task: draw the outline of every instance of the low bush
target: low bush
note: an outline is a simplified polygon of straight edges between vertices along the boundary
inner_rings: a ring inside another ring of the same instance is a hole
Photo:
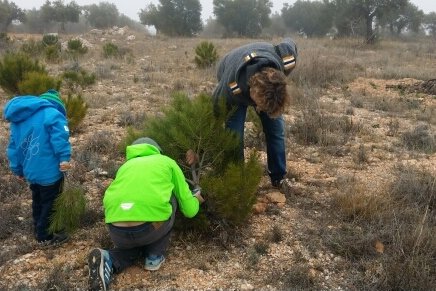
[[[112,43],[107,43],[103,45],[103,57],[108,58],[115,58],[120,56],[120,54],[118,46]]]
[[[64,99],[64,101],[67,113],[68,123],[69,128],[72,133],[78,131],[80,125],[87,113],[88,107],[85,101],[81,95],[76,95],[68,94],[67,98]]]
[[[50,89],[55,89],[59,91],[61,84],[61,80],[51,77],[47,73],[43,72],[39,72],[33,71],[34,72],[29,72],[25,75],[23,80],[18,84],[19,93],[22,95],[33,95],[37,96],[45,92]]]
[[[219,56],[213,42],[203,41],[196,46],[195,51],[196,55],[194,60],[196,64],[199,68],[205,68],[210,67],[216,63],[219,57]]]
[[[44,66],[39,64],[38,60],[32,60],[28,55],[18,52],[20,53],[7,53],[0,62],[0,85],[5,92],[9,94],[16,95],[20,94],[19,85],[26,78],[27,74],[31,72],[35,72],[43,74],[48,74]]]
[[[410,150],[415,150],[422,151],[428,153],[434,153],[436,150],[436,135],[432,132],[430,127],[426,124],[422,124],[417,126],[411,131],[406,132],[402,134],[401,139],[404,145]]]

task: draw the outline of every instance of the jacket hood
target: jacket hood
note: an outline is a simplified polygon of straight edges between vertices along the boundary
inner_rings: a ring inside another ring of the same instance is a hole
[[[276,45],[275,47],[279,54],[282,58],[286,56],[292,55],[293,56],[296,58],[298,57],[298,52],[297,47],[295,43],[292,39],[288,38],[284,38],[282,42]]]
[[[160,152],[158,148],[150,144],[143,143],[141,144],[136,144],[128,146],[127,145],[126,152],[126,159],[129,160],[133,158],[147,156],[153,155],[160,154]]]
[[[31,116],[36,112],[42,109],[42,108],[51,107],[55,108],[55,106],[48,101],[35,96],[19,96],[15,97],[6,103],[4,110],[4,116],[7,121],[12,122],[20,122],[26,119]]]

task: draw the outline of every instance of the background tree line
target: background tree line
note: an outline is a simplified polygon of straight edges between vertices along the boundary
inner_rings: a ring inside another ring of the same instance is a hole
[[[216,18],[211,18],[204,24],[201,19],[202,6],[198,0],[159,0],[159,4],[150,4],[138,12],[140,24],[120,13],[115,5],[108,2],[90,5],[80,6],[73,1],[66,3],[62,0],[51,1],[47,0],[39,9],[23,10],[14,3],[7,0],[0,0],[0,32],[7,32],[13,23],[19,22],[22,31],[33,33],[44,33],[55,28],[59,31],[71,30],[74,25],[83,29],[91,27],[104,29],[109,27],[127,25],[133,28],[143,25],[155,26],[157,32],[170,36],[192,36],[212,31],[226,37],[258,37],[264,34],[282,35],[291,32],[310,37],[322,37],[327,35],[337,37],[358,36],[371,43],[380,35],[400,36],[406,32],[412,34],[429,34],[436,38],[436,11],[426,14],[408,0],[348,0],[296,1],[293,5],[285,4],[279,13],[271,15],[272,2],[268,0],[213,0],[213,13]]]

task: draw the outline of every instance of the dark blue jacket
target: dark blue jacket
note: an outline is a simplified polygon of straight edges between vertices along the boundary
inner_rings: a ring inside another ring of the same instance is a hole
[[[66,116],[55,107],[51,102],[35,96],[20,96],[12,99],[5,105],[4,112],[4,116],[7,121],[11,122],[10,129],[10,139],[7,151],[10,167],[14,174],[24,177],[31,184],[49,185],[57,181],[62,177],[62,173],[59,169],[59,163],[70,160],[71,152],[71,146],[69,142],[69,131]]]

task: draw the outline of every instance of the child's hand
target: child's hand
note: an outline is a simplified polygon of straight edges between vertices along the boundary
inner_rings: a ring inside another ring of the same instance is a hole
[[[66,161],[62,162],[59,165],[59,167],[60,171],[65,172],[71,169],[71,163]]]

